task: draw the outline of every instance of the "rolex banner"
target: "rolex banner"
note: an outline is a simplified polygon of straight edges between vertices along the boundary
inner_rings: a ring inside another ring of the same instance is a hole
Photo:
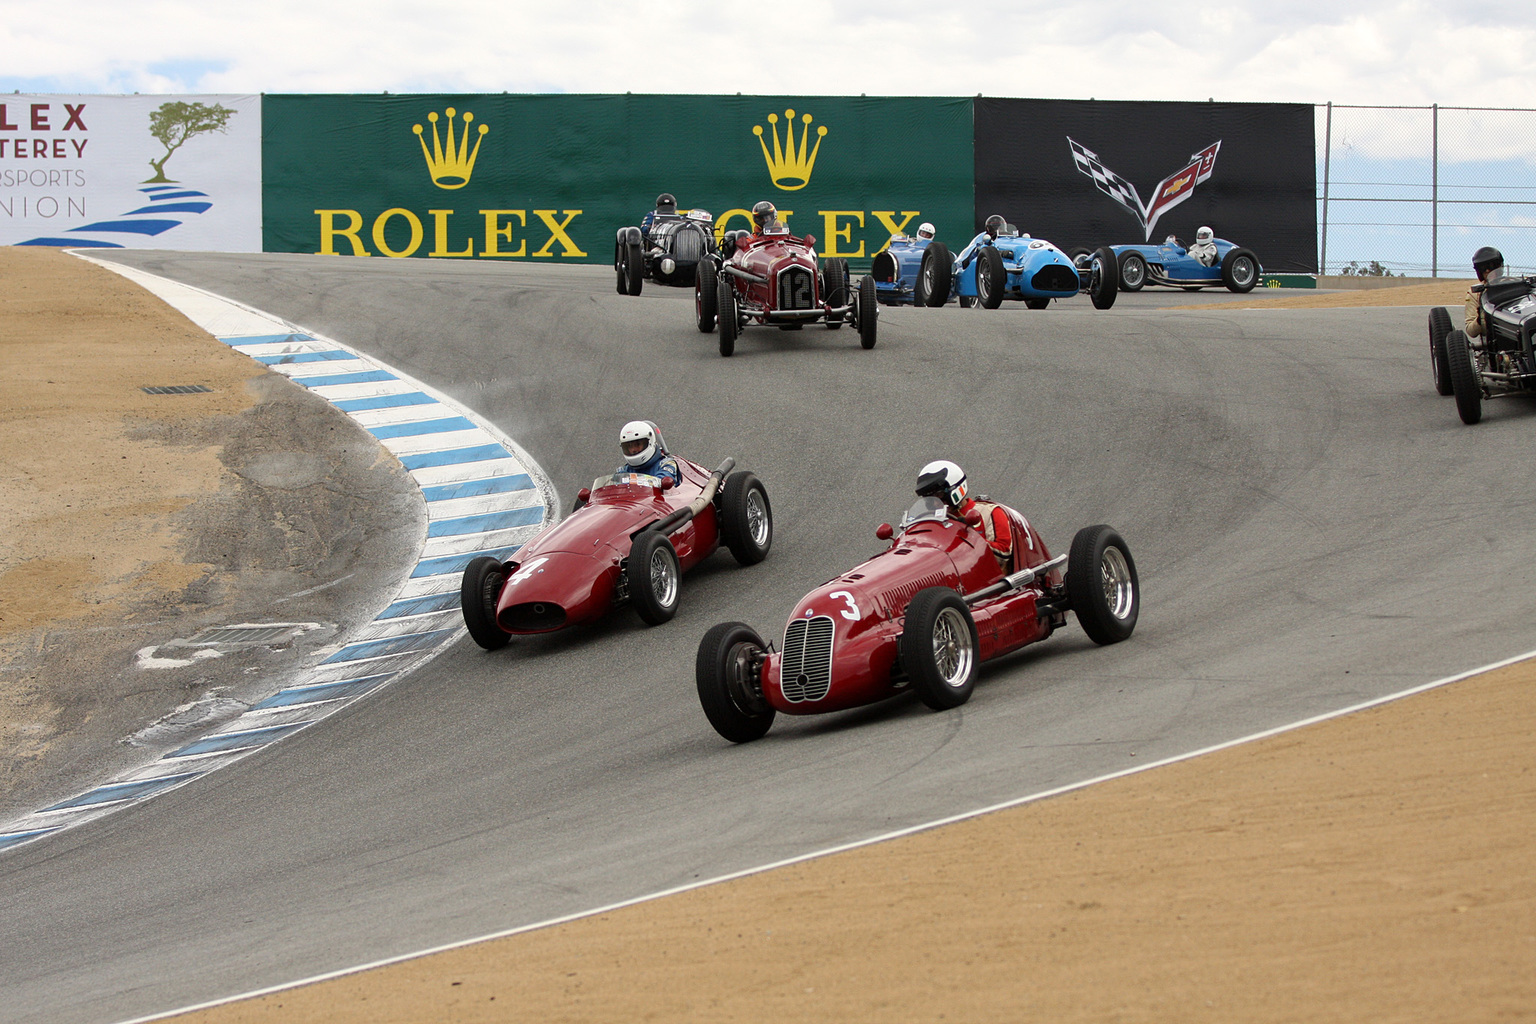
[[[105,248],[138,247],[223,251],[259,251],[261,247],[261,97],[248,95],[182,96],[21,95],[0,95],[0,244]]]
[[[1317,254],[1313,106],[1306,104],[975,99],[975,217],[978,225],[990,214],[1001,214],[1023,231],[1065,247],[1160,242],[1170,234],[1190,242],[1199,226],[1210,226],[1217,236],[1255,251],[1267,272],[1316,273]]]
[[[707,209],[719,231],[750,226],[749,210],[757,201],[770,200],[794,234],[814,234],[819,252],[865,262],[897,232],[913,233],[923,220],[937,225],[940,238],[961,245],[972,235],[972,100],[919,98],[496,94],[492,95],[268,95],[264,103],[264,249],[347,255],[605,263],[612,260],[617,229],[639,223],[662,191],[674,194],[681,210]]]

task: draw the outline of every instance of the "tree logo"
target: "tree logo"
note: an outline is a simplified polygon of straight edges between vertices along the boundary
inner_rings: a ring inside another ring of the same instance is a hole
[[[150,114],[150,133],[166,147],[166,153],[160,159],[148,161],[155,172],[154,178],[146,179],[145,183],[166,183],[174,181],[165,175],[165,165],[176,151],[193,136],[214,131],[226,133],[228,119],[237,112],[218,103],[211,107],[199,102],[190,103],[173,101],[164,104]]]

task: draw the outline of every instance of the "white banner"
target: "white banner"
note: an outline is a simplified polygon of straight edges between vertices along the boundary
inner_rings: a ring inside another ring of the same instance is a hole
[[[262,250],[261,135],[261,97],[254,95],[154,96],[48,95],[0,94],[0,244],[109,248],[116,247],[253,252]]]

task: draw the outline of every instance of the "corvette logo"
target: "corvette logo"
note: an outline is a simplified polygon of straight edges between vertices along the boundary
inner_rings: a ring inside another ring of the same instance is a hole
[[[1150,241],[1157,222],[1162,215],[1188,198],[1196,186],[1211,177],[1221,140],[1190,156],[1190,163],[1162,180],[1153,191],[1150,202],[1143,202],[1134,186],[1127,180],[1104,166],[1095,153],[1068,137],[1074,161],[1078,170],[1092,179],[1098,189],[1126,208],[1142,224],[1145,240]]]

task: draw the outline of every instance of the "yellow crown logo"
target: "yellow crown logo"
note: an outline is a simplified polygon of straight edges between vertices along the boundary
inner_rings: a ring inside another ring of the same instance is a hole
[[[439,116],[436,112],[429,113],[428,119],[432,124],[433,142],[431,152],[427,147],[422,124],[415,124],[412,129],[419,139],[432,181],[439,187],[450,190],[464,187],[470,180],[483,136],[490,130],[486,124],[478,125],[478,134],[473,151],[469,151],[470,125],[474,118],[473,113],[466,111],[462,116],[464,124],[462,133],[456,142],[454,130],[455,108],[446,108],[447,126],[446,148],[440,138],[437,124]]]
[[[778,115],[771,113],[767,117],[773,136],[773,148],[770,154],[762,125],[754,126],[753,133],[757,136],[775,187],[788,191],[798,190],[808,185],[822,138],[829,132],[825,126],[818,127],[815,147],[807,154],[812,118],[810,114],[801,115],[803,125],[797,153],[794,132],[795,111],[789,108],[785,111],[786,129],[785,145],[782,149],[777,126]]]

